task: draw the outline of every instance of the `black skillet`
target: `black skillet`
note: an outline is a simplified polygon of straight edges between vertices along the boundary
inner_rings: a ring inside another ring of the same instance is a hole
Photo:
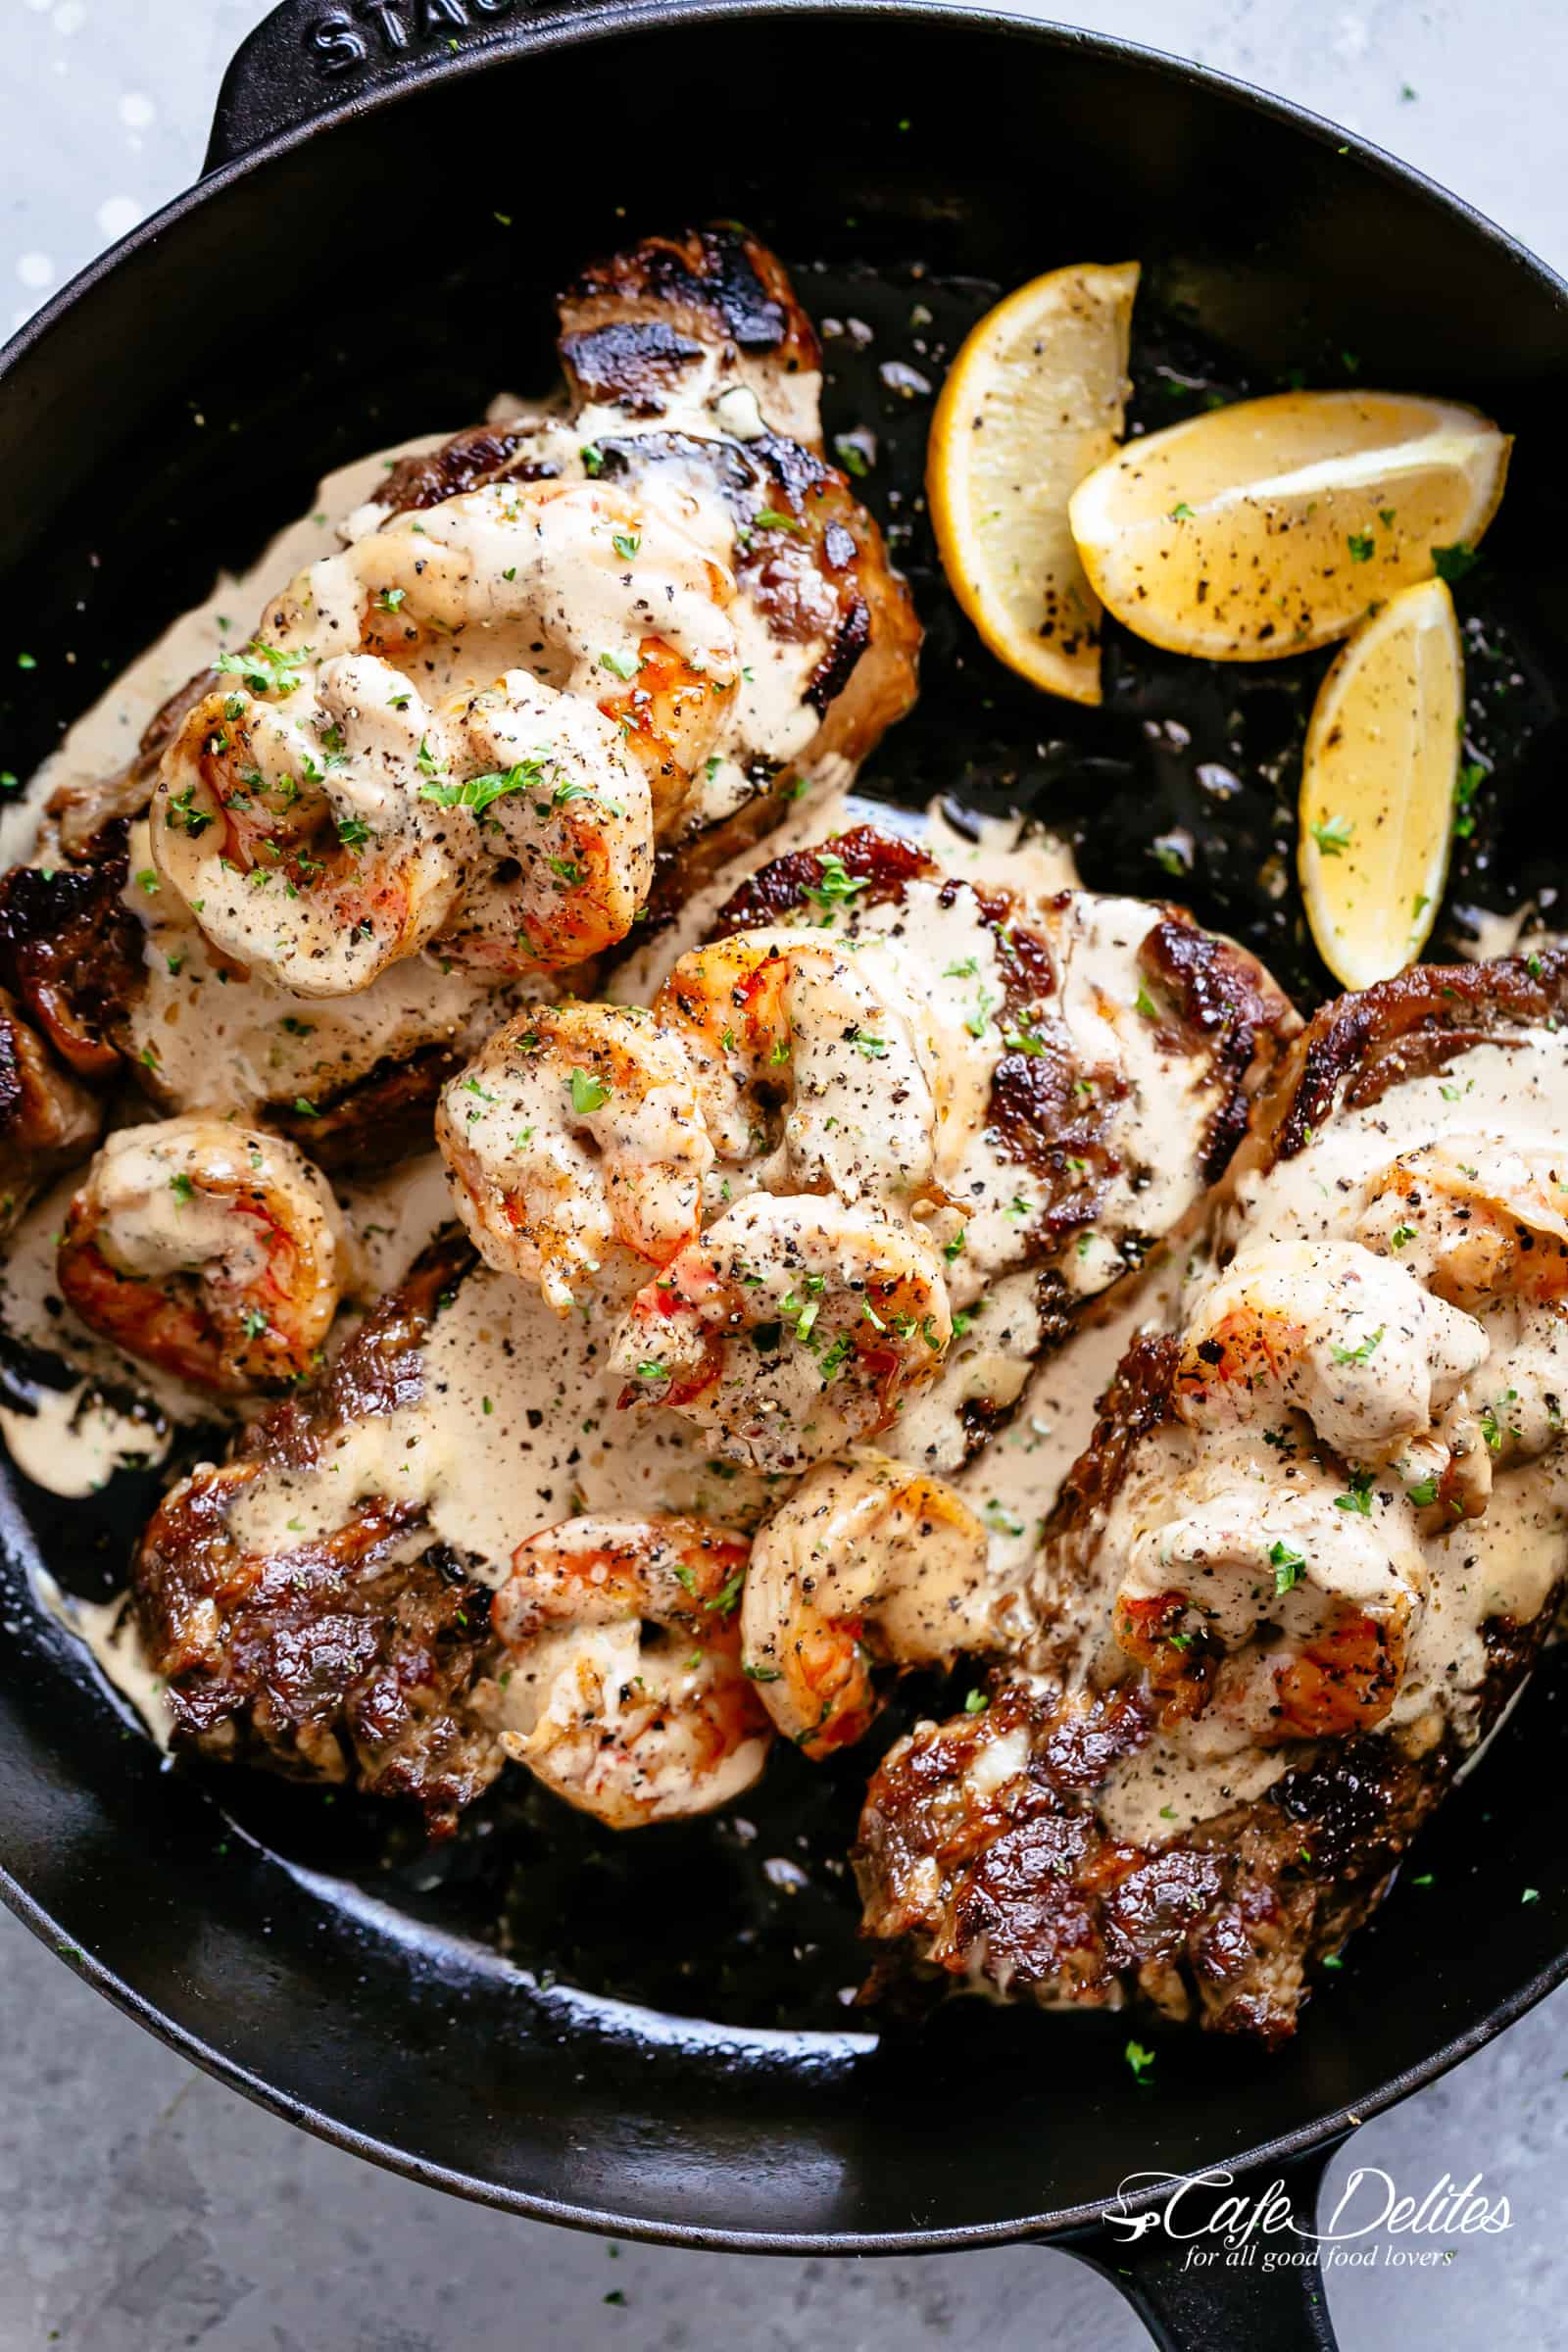
[[[1305,993],[1321,977],[1258,866],[1289,848],[1289,784],[1310,666],[1222,676],[1112,643],[1108,709],[1086,723],[1012,689],[970,640],[932,577],[911,498],[929,401],[884,360],[927,377],[991,292],[1064,260],[1146,260],[1138,413],[1155,422],[1223,390],[1353,379],[1476,397],[1521,435],[1512,487],[1466,600],[1477,732],[1494,764],[1454,895],[1493,902],[1554,883],[1552,780],[1563,751],[1551,679],[1568,673],[1564,486],[1544,433],[1568,371],[1568,297],[1530,255],[1417,176],[1279,103],[1118,43],[940,6],[626,6],[535,13],[512,0],[289,0],[246,44],[224,83],[206,178],[61,295],[9,348],[0,386],[0,466],[10,516],[0,587],[4,767],[21,773],[146,638],[308,500],[321,470],[368,446],[475,416],[493,389],[550,380],[548,294],[583,256],[655,226],[741,214],[792,261],[810,309],[874,327],[830,343],[829,427],[879,433],[867,492],[896,524],[932,632],[921,710],[881,753],[871,786],[916,805],[938,784],[1023,801],[1075,830],[1090,879],[1157,891],[1172,826],[1191,834],[1197,911],[1253,938]],[[1568,1890],[1559,1874],[1558,1665],[1548,1663],[1483,1766],[1444,1810],[1415,1866],[1282,2056],[1146,2032],[1157,2058],[1144,2084],[1123,2061],[1127,2024],[951,2008],[920,2033],[884,2031],[830,1997],[854,1977],[853,1907],[833,1872],[856,1791],[786,1758],[749,1823],[613,1843],[521,1799],[482,1817],[437,1872],[349,1806],[160,1768],[31,1592],[40,1565],[81,1594],[114,1589],[149,1486],[125,1477],[91,1504],[60,1506],[14,1477],[5,1492],[0,1856],[10,1905],[132,2015],[226,2082],[341,2145],[434,2184],[539,2217],[695,2245],[809,2252],[910,2251],[1046,2237],[1107,2267],[1166,2345],[1329,2344],[1317,2273],[1234,2266],[1193,2276],[1157,2231],[1131,2248],[1101,2220],[1128,2175],[1230,2167],[1256,2185],[1289,2172],[1306,2220],[1318,2172],[1347,2131],[1479,2045],[1568,1974]]]

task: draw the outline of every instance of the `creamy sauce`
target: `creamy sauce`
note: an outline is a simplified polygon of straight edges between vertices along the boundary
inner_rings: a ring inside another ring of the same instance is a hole
[[[371,1493],[424,1504],[431,1533],[455,1547],[481,1581],[499,1584],[518,1544],[543,1527],[572,1516],[686,1512],[737,1527],[753,1523],[767,1499],[768,1483],[722,1461],[715,1465],[698,1432],[675,1413],[616,1410],[622,1380],[611,1367],[609,1352],[623,1299],[601,1296],[560,1320],[532,1289],[483,1267],[467,1278],[436,1319],[424,1348],[423,1394],[409,1407],[346,1425],[318,1464],[304,1473],[270,1465],[245,1492],[231,1522],[243,1544],[277,1551],[339,1527],[356,1497]]]
[[[1415,1756],[1448,1734],[1473,1741],[1488,1662],[1483,1629],[1493,1616],[1526,1624],[1541,1612],[1568,1558],[1568,1452],[1561,1440],[1568,1390],[1568,1326],[1557,1303],[1511,1293],[1498,1256],[1524,1216],[1555,1245],[1565,1228],[1568,1058],[1561,1035],[1544,1029],[1457,1054],[1445,1071],[1401,1081],[1371,1105],[1334,1107],[1295,1157],[1238,1174],[1218,1221],[1218,1241],[1237,1252],[1224,1275],[1192,1285],[1184,1304],[1186,1364],[1200,1372],[1203,1335],[1231,1333],[1244,1296],[1250,1315],[1282,1317],[1239,1402],[1216,1374],[1212,1396],[1144,1442],[1102,1526],[1047,1567],[1046,1613],[1072,1630],[1090,1679],[1118,1671],[1107,1635],[1113,1596],[1192,1590],[1228,1651],[1215,1696],[1200,1719],[1159,1735],[1114,1772],[1100,1808],[1113,1835],[1155,1840],[1259,1791],[1310,1750],[1303,1741],[1255,1744],[1256,1707],[1274,1705],[1273,1663],[1332,1625],[1337,1604],[1406,1624],[1402,1677],[1385,1727]],[[1457,1479],[1479,1515],[1452,1519],[1436,1502],[1444,1475]],[[1249,1639],[1260,1616],[1281,1627],[1285,1648],[1255,1654]],[[1442,1262],[1465,1305],[1436,1298],[1420,1280]],[[1555,1260],[1541,1249],[1523,1257],[1521,1280]],[[1491,1198],[1505,1202],[1495,1227],[1486,1217]],[[1316,1457],[1312,1432],[1337,1454]]]

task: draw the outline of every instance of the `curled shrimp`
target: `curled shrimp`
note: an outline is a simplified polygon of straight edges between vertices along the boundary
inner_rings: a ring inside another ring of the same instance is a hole
[[[493,1624],[507,1654],[500,1736],[506,1751],[567,1802],[617,1830],[710,1811],[750,1788],[762,1770],[772,1732],[741,1666],[737,1611],[749,1545],[729,1532],[692,1518],[599,1519],[583,1517],[546,1529],[520,1544],[493,1606]]]
[[[1488,1351],[1487,1336],[1472,1318],[1426,1292],[1405,1267],[1351,1242],[1275,1245],[1244,1252],[1209,1286],[1184,1331],[1177,1374],[1177,1410],[1190,1427],[1200,1431],[1231,1428],[1296,1407],[1307,1414],[1320,1438],[1354,1461],[1378,1459],[1411,1437],[1425,1434]]]
[[[525,668],[544,683],[591,701],[619,731],[647,779],[659,838],[675,831],[733,710],[742,664],[728,609],[736,594],[733,575],[666,514],[606,483],[502,482],[399,516],[311,569],[274,617],[286,642],[313,635],[318,645],[335,623],[418,684],[427,702],[467,695],[509,668]]]
[[[684,1050],[641,1008],[570,1004],[528,1008],[500,1029],[468,1067],[445,1086],[436,1114],[436,1140],[447,1164],[457,1208],[482,1254],[497,1270],[539,1282],[547,1301],[564,1314],[616,1248],[661,1268],[699,1234],[704,1177],[713,1158]]]
[[[983,1525],[952,1487],[880,1453],[864,1451],[846,1459],[819,1462],[756,1534],[743,1600],[742,1648],[745,1668],[778,1729],[808,1755],[818,1759],[861,1738],[879,1709],[871,1669],[881,1661],[904,1667],[944,1663],[997,1639],[993,1600],[987,1583],[987,1537]]]
[[[316,694],[289,710],[240,690],[210,694],[193,707],[165,753],[150,810],[154,864],[215,947],[232,961],[301,995],[333,996],[364,988],[391,963],[419,950],[446,919],[456,903],[460,879],[443,811],[418,798],[418,762],[425,722],[395,670],[363,658],[344,658],[322,667]]]
[[[447,930],[457,954],[506,974],[576,961],[624,936],[648,893],[655,839],[676,831],[731,713],[740,674],[729,573],[670,520],[594,485],[502,484],[402,517],[312,566],[272,605],[249,647],[219,662],[236,682],[194,705],[164,754],[152,813],[155,862],[211,942],[232,960],[301,994],[349,994]]]
[[[651,802],[643,770],[628,758],[618,728],[591,704],[512,671],[472,701],[466,714],[464,767],[476,771],[424,789],[466,814],[477,841],[460,852],[465,882],[458,909],[434,943],[440,954],[506,979],[535,968],[559,969],[590,957],[626,936],[646,899],[655,868]]]
[[[235,1393],[272,1391],[297,1383],[313,1370],[338,1302],[347,1268],[348,1243],[335,1200],[322,1176],[294,1146],[276,1136],[194,1115],[116,1132],[101,1148],[71,1203],[59,1250],[57,1275],[65,1298],[84,1322],[127,1351],[196,1386]]]
[[[1373,1728],[1391,1709],[1403,1677],[1409,1630],[1425,1587],[1421,1561],[1400,1519],[1380,1509],[1374,1519],[1369,1486],[1347,1511],[1332,1492],[1307,1490],[1270,1507],[1246,1487],[1222,1489],[1182,1516],[1137,1538],[1112,1611],[1112,1636],[1122,1651],[1144,1669],[1167,1723],[1212,1714],[1219,1739],[1267,1744],[1285,1739],[1341,1737]]]
[[[690,1045],[709,1129],[720,1160],[762,1188],[777,1192],[831,1191],[844,1200],[908,1201],[931,1186],[937,1117],[933,1089],[906,1022],[870,977],[867,957],[791,930],[759,930],[727,937],[682,956],[655,999],[656,1015]]]
[[[1374,1181],[1358,1229],[1361,1240],[1372,1249],[1392,1253],[1444,1298],[1458,1307],[1474,1309],[1500,1298],[1535,1305],[1556,1305],[1568,1299],[1568,1149],[1517,1147],[1478,1134],[1446,1139],[1399,1157]]]
[[[719,1452],[767,1472],[798,1469],[889,1428],[910,1394],[931,1378],[952,1337],[952,1314],[935,1246],[918,1229],[894,1226],[830,1197],[755,1195],[729,1208],[636,1296],[616,1339],[612,1362],[627,1379],[619,1402],[669,1404],[709,1432]]]

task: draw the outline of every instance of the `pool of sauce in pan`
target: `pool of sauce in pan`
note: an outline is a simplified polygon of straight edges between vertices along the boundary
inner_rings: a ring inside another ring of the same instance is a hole
[[[1041,697],[991,659],[945,590],[920,491],[928,422],[949,356],[1001,290],[987,281],[931,278],[916,265],[862,270],[796,265],[797,288],[823,333],[827,446],[852,437],[859,492],[882,518],[926,625],[919,707],[868,763],[858,789],[917,808],[939,794],[981,810],[1022,809],[1072,842],[1087,886],[1177,901],[1257,952],[1305,1007],[1333,992],[1299,915],[1293,880],[1299,751],[1313,695],[1331,652],[1265,665],[1213,665],[1163,654],[1106,622],[1103,708],[1088,711]],[[978,1677],[962,1663],[949,1681],[914,1677],[895,1694],[874,1736],[840,1763],[814,1768],[781,1745],[758,1788],[725,1814],[618,1836],[568,1810],[517,1771],[508,1771],[446,1844],[431,1847],[394,1807],[276,1783],[262,1774],[198,1767],[232,1825],[289,1863],[355,1883],[429,1929],[490,1943],[539,1980],[728,2026],[831,2030],[848,2024],[847,1996],[867,1972],[849,1855],[866,1781],[877,1757],[916,1716],[952,1712]],[[1454,590],[1464,633],[1469,694],[1465,755],[1489,771],[1474,804],[1474,831],[1459,841],[1432,953],[1457,949],[1472,906],[1502,914],[1533,902],[1550,928],[1561,867],[1533,836],[1527,812],[1565,751],[1558,702],[1529,643],[1528,593],[1484,557]],[[1145,293],[1134,337],[1131,430],[1151,430],[1219,401],[1282,387],[1244,372],[1183,318],[1161,314]],[[127,1511],[123,1480],[112,1495],[73,1503],[50,1556],[79,1559],[82,1596],[102,1598],[120,1583]],[[1352,383],[1354,354],[1302,356],[1311,384]],[[30,1490],[43,1542],[60,1504]],[[145,1477],[133,1523],[140,1525],[164,1481]]]

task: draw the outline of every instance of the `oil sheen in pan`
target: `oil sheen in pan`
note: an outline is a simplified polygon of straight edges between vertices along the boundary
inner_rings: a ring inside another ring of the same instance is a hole
[[[916,263],[874,270],[797,268],[797,284],[823,331],[827,442],[887,526],[896,559],[910,576],[927,632],[917,711],[881,746],[859,788],[908,810],[938,797],[986,813],[1020,809],[1069,840],[1087,886],[1180,901],[1258,953],[1305,1007],[1331,991],[1300,918],[1294,883],[1296,793],[1305,718],[1328,654],[1259,666],[1184,662],[1106,625],[1104,707],[1090,712],[1043,699],[987,656],[946,592],[920,491],[930,409],[950,354],[1001,290],[986,281],[932,279]],[[209,1768],[206,1781],[234,1827],[325,1887],[335,1882],[405,1913],[416,1933],[496,1947],[532,1974],[605,1998],[732,2026],[842,2030],[848,1995],[866,1970],[848,1854],[865,1783],[880,1753],[919,1714],[952,1712],[973,1678],[962,1665],[947,1684],[911,1676],[862,1747],[823,1767],[779,1748],[761,1785],[727,1814],[618,1836],[567,1810],[517,1772],[508,1772],[446,1846],[431,1849],[391,1807]],[[1433,955],[1460,950],[1474,930],[1471,907],[1505,915],[1533,900],[1550,928],[1560,864],[1528,840],[1524,811],[1564,747],[1558,704],[1531,648],[1531,585],[1486,558],[1456,588],[1470,674],[1466,755],[1488,767],[1472,833],[1459,842]],[[1131,427],[1146,430],[1275,383],[1250,377],[1174,308],[1160,309],[1157,288],[1139,302]],[[125,1490],[64,1506],[30,1489],[27,1502],[50,1556],[78,1559],[82,1596],[102,1599],[123,1581],[122,1528],[147,1516],[161,1482],[148,1474],[131,1515]],[[1312,384],[1353,382],[1355,355],[1303,350],[1300,372]],[[55,1516],[70,1544],[48,1543]]]

